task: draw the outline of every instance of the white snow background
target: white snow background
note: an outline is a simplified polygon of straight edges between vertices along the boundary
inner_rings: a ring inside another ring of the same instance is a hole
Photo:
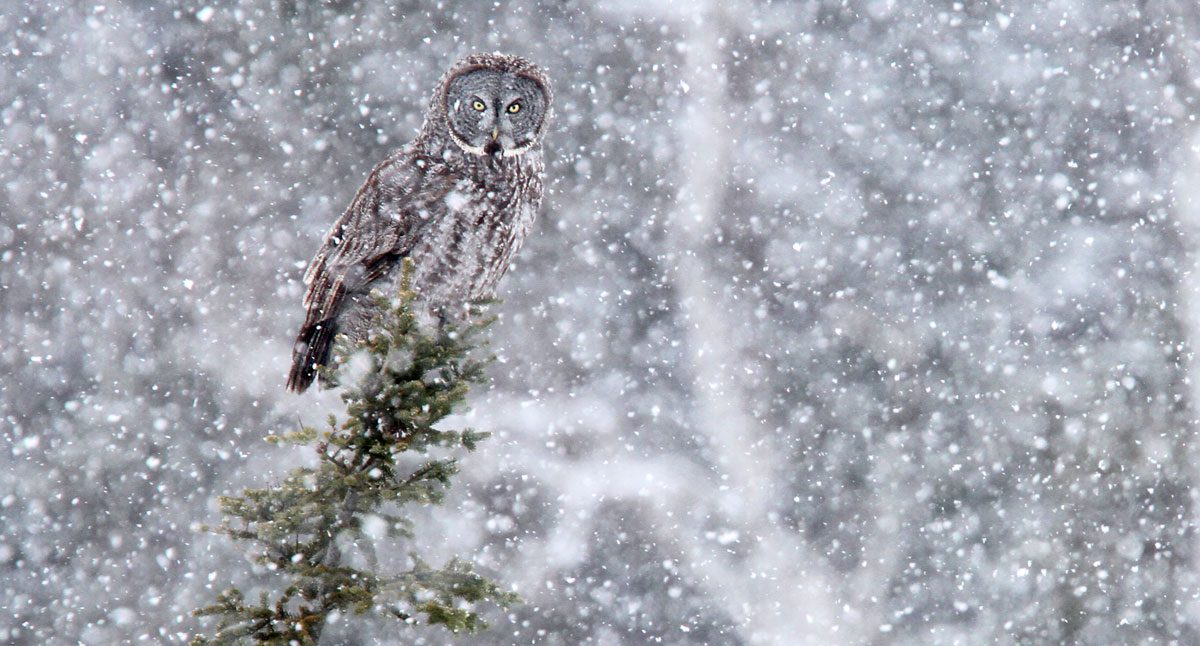
[[[477,391],[465,423],[497,434],[469,457],[447,507],[420,515],[416,549],[437,561],[462,554],[524,596],[524,605],[486,615],[493,628],[464,644],[1200,644],[1193,340],[1200,331],[1195,249],[1200,238],[1200,131],[1200,6],[1190,0],[916,0],[451,2],[447,1],[8,2],[0,6],[0,643],[184,642],[202,625],[188,615],[229,581],[248,583],[250,566],[229,541],[196,530],[218,519],[215,496],[272,481],[307,457],[261,440],[336,410],[335,394],[291,396],[283,388],[293,336],[301,320],[302,268],[372,166],[415,133],[436,78],[460,55],[483,49],[522,54],[546,66],[555,84],[555,121],[547,137],[548,197],[531,238],[503,283],[492,388]],[[449,643],[444,629],[400,629],[389,619],[342,619],[326,633],[328,644]]]

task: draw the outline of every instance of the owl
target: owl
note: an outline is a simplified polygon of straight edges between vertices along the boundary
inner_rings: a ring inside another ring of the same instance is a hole
[[[295,342],[287,389],[301,393],[312,384],[318,367],[327,363],[335,336],[343,333],[353,340],[365,339],[377,311],[369,294],[373,289],[395,294],[404,260],[411,259],[410,286],[423,306],[440,317],[478,299],[490,297],[530,230],[543,195],[542,141],[551,113],[552,95],[549,81],[543,69],[520,57],[498,54],[475,54],[453,65],[437,85],[418,136],[375,167],[342,216],[335,222],[308,267],[304,277],[306,315]]]

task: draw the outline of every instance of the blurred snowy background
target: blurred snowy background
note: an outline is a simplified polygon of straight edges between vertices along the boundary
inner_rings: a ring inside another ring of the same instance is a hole
[[[434,82],[456,57],[479,49],[523,54],[547,66],[555,82],[557,118],[548,137],[549,196],[535,231],[503,285],[493,390],[478,393],[467,423],[498,434],[470,457],[448,507],[424,518],[417,548],[436,559],[468,555],[527,599],[509,615],[494,611],[479,644],[755,644],[1200,643],[1200,564],[1195,527],[1200,478],[1190,365],[1200,311],[1191,251],[1200,235],[1200,165],[1193,160],[1200,84],[1200,7],[1192,0],[868,0],[483,3],[442,1],[6,2],[0,21],[0,642],[19,644],[182,640],[199,625],[187,614],[248,566],[225,540],[195,533],[195,524],[217,520],[215,496],[273,479],[302,457],[260,439],[333,410],[336,396],[291,396],[282,389],[300,309],[302,266],[374,164],[415,133]],[[330,632],[330,643],[446,643],[441,629],[404,632],[383,620]]]

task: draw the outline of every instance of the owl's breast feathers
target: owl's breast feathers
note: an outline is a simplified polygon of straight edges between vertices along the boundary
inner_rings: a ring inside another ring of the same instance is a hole
[[[449,187],[442,197],[442,206],[421,231],[409,255],[413,262],[412,286],[422,301],[432,310],[450,312],[473,300],[491,297],[495,287],[529,232],[541,199],[541,158],[539,153],[498,160],[484,157],[451,155],[446,161],[445,184]]]
[[[307,315],[296,340],[288,388],[300,393],[314,381],[316,366],[326,364],[335,335],[342,332],[354,339],[365,338],[375,312],[367,295],[372,288],[394,293],[404,258],[412,259],[411,287],[430,311],[455,315],[470,301],[490,297],[531,228],[542,194],[542,164],[540,148],[517,157],[497,159],[467,155],[447,146],[430,155],[428,143],[419,139],[376,166],[342,217],[334,224],[305,274]]]

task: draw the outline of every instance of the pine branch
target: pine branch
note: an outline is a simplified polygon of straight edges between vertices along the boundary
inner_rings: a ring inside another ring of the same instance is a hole
[[[485,626],[474,607],[488,601],[506,606],[518,600],[494,582],[474,573],[468,563],[456,559],[441,569],[433,569],[414,553],[410,570],[391,574],[379,572],[371,539],[362,529],[368,515],[386,520],[389,539],[410,539],[414,532],[413,523],[403,515],[404,506],[440,504],[459,466],[454,459],[429,457],[434,447],[472,449],[489,434],[467,430],[447,431],[434,426],[463,405],[470,386],[484,382],[485,361],[474,357],[482,332],[492,320],[475,317],[460,326],[443,325],[436,331],[423,330],[414,313],[414,295],[405,289],[394,304],[379,296],[379,310],[386,313],[368,339],[357,348],[338,347],[335,366],[357,361],[367,366],[342,394],[347,413],[345,420],[330,419],[324,434],[308,427],[268,439],[275,443],[315,447],[318,466],[293,470],[279,485],[219,499],[225,521],[215,530],[245,544],[257,563],[279,575],[283,588],[249,603],[237,587],[221,592],[214,603],[195,611],[195,616],[216,618],[214,633],[194,639],[195,644],[247,642],[317,644],[331,614],[350,615],[377,612],[411,623],[441,624],[453,632],[474,632]],[[361,553],[369,569],[352,566],[338,541]],[[341,375],[335,368],[323,375],[335,384]]]

